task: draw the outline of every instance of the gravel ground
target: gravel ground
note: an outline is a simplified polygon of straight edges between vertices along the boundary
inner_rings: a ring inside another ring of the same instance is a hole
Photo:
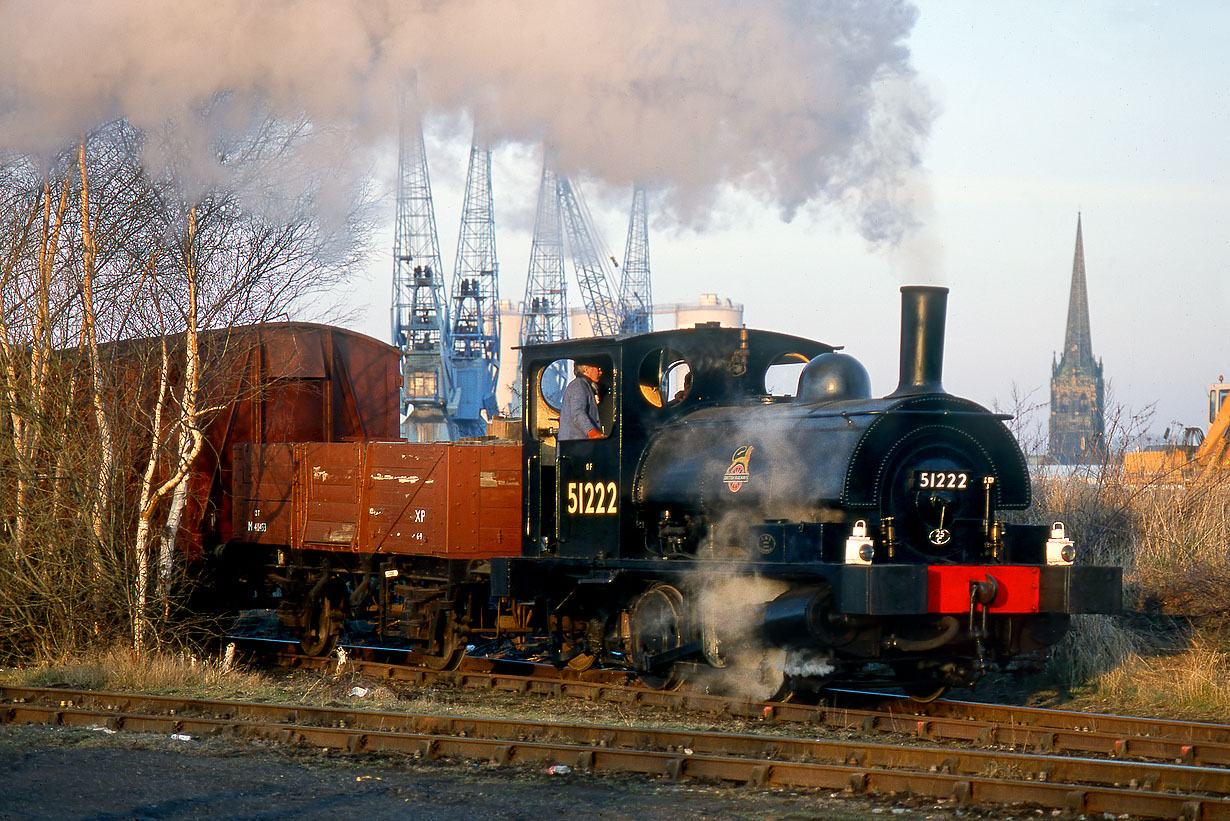
[[[419,762],[399,757],[348,754],[225,739],[176,740],[166,736],[38,726],[0,726],[0,819],[332,819],[506,819],[581,818],[614,819],[828,819],[848,821],[867,819],[1050,818],[1050,811],[1022,810],[1019,815],[998,811],[961,810],[949,804],[885,798],[878,801],[837,793],[772,791],[617,775],[571,774],[556,777],[528,767],[502,768],[466,761]]]

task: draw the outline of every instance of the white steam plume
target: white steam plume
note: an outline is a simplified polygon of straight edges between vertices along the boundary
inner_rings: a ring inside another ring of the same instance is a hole
[[[902,183],[916,165],[934,113],[931,101],[914,76],[904,42],[917,17],[913,6],[897,0],[763,0],[631,0],[619,4],[589,0],[448,0],[341,2],[337,0],[121,0],[101,4],[77,0],[8,0],[0,4],[5,46],[0,51],[0,147],[23,152],[50,153],[108,119],[123,115],[145,130],[190,120],[220,94],[282,117],[305,115],[319,128],[345,127],[358,140],[386,139],[395,129],[397,88],[417,74],[418,96],[429,113],[469,112],[497,139],[555,145],[562,172],[587,172],[613,184],[645,180],[666,191],[679,217],[698,221],[723,185],[733,185],[777,206],[786,218],[805,205],[833,203],[851,212],[863,233],[873,241],[897,239],[914,221]]]

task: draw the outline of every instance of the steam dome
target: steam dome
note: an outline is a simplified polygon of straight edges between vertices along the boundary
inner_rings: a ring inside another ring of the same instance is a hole
[[[819,355],[810,360],[800,373],[796,402],[815,403],[857,399],[867,399],[871,397],[870,377],[864,366],[855,358],[847,354],[832,352]]]

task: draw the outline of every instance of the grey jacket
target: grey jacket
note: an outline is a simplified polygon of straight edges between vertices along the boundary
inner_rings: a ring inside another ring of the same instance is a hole
[[[595,385],[585,376],[577,376],[565,389],[563,393],[558,440],[586,439],[590,430],[596,429],[602,431],[598,415]]]

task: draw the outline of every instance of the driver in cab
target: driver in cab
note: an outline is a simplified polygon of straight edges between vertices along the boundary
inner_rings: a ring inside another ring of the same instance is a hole
[[[558,439],[562,441],[567,440],[593,439],[602,438],[601,423],[599,419],[597,406],[598,384],[603,371],[601,367],[591,362],[578,362],[574,363],[574,380],[568,384],[563,394]]]

